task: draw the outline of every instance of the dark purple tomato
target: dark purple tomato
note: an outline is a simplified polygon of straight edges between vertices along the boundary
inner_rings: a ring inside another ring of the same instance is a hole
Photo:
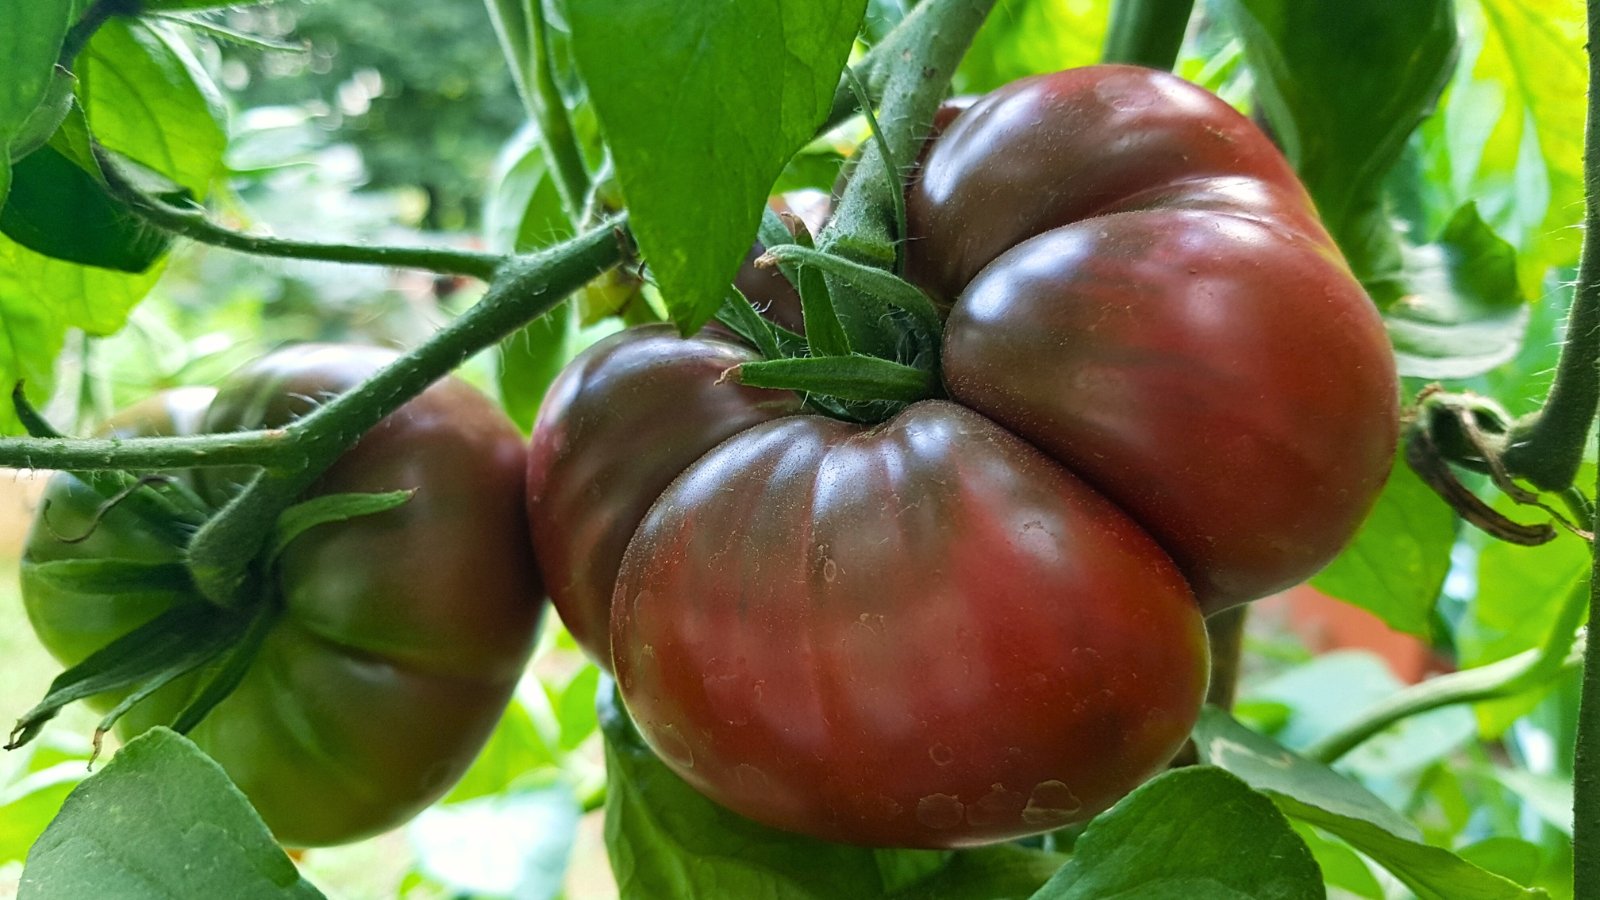
[[[1315,218],[1309,199],[1276,149],[1249,121],[1209,93],[1168,74],[1130,67],[1104,66],[1027,79],[996,90],[966,112],[934,147],[908,199],[912,272],[935,295],[955,300],[946,327],[942,369],[950,396],[1030,440],[1127,510],[1179,563],[1208,614],[1291,586],[1314,574],[1340,551],[1369,511],[1391,468],[1398,426],[1398,388],[1392,353],[1378,313]]]
[[[1109,806],[1168,762],[1194,721],[1207,684],[1207,650],[1201,618],[1188,586],[1164,552],[1130,518],[1047,456],[983,417],[952,403],[930,400],[870,429],[808,414],[750,428],[723,443],[672,483],[639,526],[622,565],[612,617],[617,681],[642,734],[675,771],[712,799],[757,821],[834,840],[893,846],[950,847],[1002,840],[1082,821]]]

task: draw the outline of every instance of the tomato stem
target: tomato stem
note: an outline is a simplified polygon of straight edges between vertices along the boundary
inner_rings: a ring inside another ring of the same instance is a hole
[[[508,259],[501,255],[445,248],[376,246],[312,242],[282,239],[242,233],[213,224],[199,207],[181,208],[149,195],[134,185],[122,171],[118,162],[97,145],[94,150],[109,192],[147,222],[155,227],[198,242],[256,255],[355,264],[407,267],[490,280]]]
[[[471,355],[490,346],[551,309],[592,278],[620,262],[629,249],[623,216],[545,251],[516,259],[501,270],[483,298],[472,308],[356,388],[331,400],[286,428],[306,454],[306,465],[292,470],[265,470],[198,531],[188,549],[189,565],[201,594],[217,604],[230,608],[248,600],[247,584],[251,566],[273,533],[280,515],[334,462],[368,430],[428,386],[460,366]]]
[[[1587,611],[1589,587],[1582,584],[1571,591],[1543,645],[1495,663],[1439,676],[1397,692],[1371,708],[1356,719],[1306,750],[1306,757],[1331,764],[1373,736],[1406,718],[1445,706],[1504,698],[1547,685],[1582,664],[1587,639],[1576,632]]]
[[[1110,27],[1104,50],[1103,61],[1109,63],[1124,63],[1171,71],[1176,61],[1192,14],[1194,0],[1117,0],[1113,8]]]
[[[867,142],[829,226],[818,236],[817,249],[886,270],[893,269],[898,255],[894,192],[900,189],[899,173],[891,170],[892,160],[916,160],[956,68],[994,4],[994,0],[926,0],[911,11],[876,49],[872,65],[859,67],[867,86],[881,85],[882,100],[877,113],[882,141]],[[828,281],[857,351],[892,355],[894,336],[880,332],[878,318],[845,314],[859,308],[870,309],[872,303],[833,275]]]

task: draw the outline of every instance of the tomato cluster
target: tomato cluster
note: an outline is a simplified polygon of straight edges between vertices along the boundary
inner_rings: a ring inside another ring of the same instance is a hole
[[[306,496],[414,489],[411,499],[397,509],[312,528],[289,544],[274,569],[267,598],[276,617],[243,681],[189,733],[246,793],[280,841],[296,847],[339,843],[370,835],[406,820],[443,794],[463,773],[499,719],[531,650],[543,596],[527,541],[522,496],[526,452],[521,437],[492,401],[462,382],[450,378],[432,386],[372,429],[321,478]],[[25,550],[22,593],[32,624],[47,649],[69,666],[176,605],[206,601],[179,589],[106,592],[49,576],[49,563],[62,560],[121,560],[152,564],[182,561],[182,549],[162,539],[125,504],[106,508],[107,498],[70,473],[53,477]],[[356,385],[394,357],[371,348],[307,345],[274,353],[241,370],[219,390],[189,389],[159,395],[117,416],[109,427],[118,436],[226,431],[286,424],[326,398]],[[127,736],[173,721],[201,687],[196,675],[171,683],[128,712],[117,726]],[[218,503],[231,494],[241,473],[204,470],[189,483]],[[107,708],[121,697],[100,697]]]
[[[897,846],[954,847],[1048,830],[1095,815],[1168,762],[1190,730],[1207,686],[1203,616],[1304,580],[1339,552],[1372,504],[1388,473],[1396,441],[1398,386],[1385,330],[1283,157],[1250,122],[1211,94],[1163,72],[1104,65],[1021,80],[976,101],[933,144],[908,194],[908,276],[947,310],[942,359],[944,398],[920,402],[871,427],[809,414],[795,394],[738,386],[722,376],[755,353],[735,340],[706,333],[684,341],[656,327],[621,332],[590,349],[558,378],[535,425],[527,493],[534,544],[556,607],[581,644],[612,669],[643,736],[677,773],[715,800],[756,820],[830,839]]]

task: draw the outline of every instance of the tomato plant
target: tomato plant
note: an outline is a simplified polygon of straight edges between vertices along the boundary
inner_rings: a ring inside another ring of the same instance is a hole
[[[908,202],[912,275],[950,302],[941,366],[952,401],[925,400],[872,427],[797,414],[792,395],[724,383],[741,361],[719,341],[625,332],[586,352],[556,381],[534,430],[529,513],[546,570],[582,573],[553,583],[557,604],[582,644],[615,667],[622,695],[646,739],[681,776],[722,803],[760,821],[830,839],[894,846],[959,846],[1055,829],[1101,812],[1172,758],[1192,725],[1208,680],[1200,609],[1214,611],[1305,580],[1343,548],[1382,488],[1396,442],[1398,387],[1383,327],[1282,156],[1254,126],[1215,97],[1163,72],[1104,66],[1037,77],[999,89],[967,109],[932,146]],[[659,447],[648,469],[617,453],[627,433]]]
[[[1093,900],[1105,896],[1583,899],[1600,895],[1600,661],[1590,654],[1600,305],[1600,152],[1586,145],[1589,37],[1600,11],[1557,0],[652,0],[340,0],[34,0],[0,7],[0,443],[0,591],[0,691],[19,718],[0,757],[0,896],[386,896]],[[1333,642],[1285,603],[1310,594],[1354,610],[1360,632]],[[1411,646],[1404,673],[1360,647]]]
[[[251,799],[280,840],[294,847],[343,842],[391,827],[440,797],[465,770],[497,721],[530,652],[543,597],[527,543],[521,500],[524,453],[519,435],[482,393],[451,379],[428,388],[374,428],[319,479],[304,497],[410,489],[412,496],[397,509],[317,526],[284,546],[263,587],[271,618],[253,661],[233,692],[189,732]],[[69,666],[176,605],[205,602],[173,584],[132,592],[108,592],[58,574],[104,560],[152,565],[177,562],[181,553],[125,506],[107,506],[107,499],[73,474],[53,478],[23,559],[23,597],[40,640]],[[202,389],[169,393],[133,407],[109,425],[120,436],[228,431],[285,425],[328,397],[350,388],[395,357],[391,352],[361,347],[303,345],[269,355],[238,372],[214,394]],[[204,685],[192,675],[167,686],[119,720],[126,737],[172,722]],[[198,486],[222,503],[235,489],[218,476]]]

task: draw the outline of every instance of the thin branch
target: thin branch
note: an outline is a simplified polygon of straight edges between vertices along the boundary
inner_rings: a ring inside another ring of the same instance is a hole
[[[1307,750],[1305,756],[1326,763],[1334,762],[1370,738],[1406,718],[1449,705],[1480,702],[1509,697],[1550,683],[1558,676],[1581,665],[1587,638],[1576,633],[1586,611],[1589,587],[1585,584],[1574,589],[1565,603],[1544,645],[1498,662],[1433,678],[1395,693]]]
[[[550,45],[548,25],[541,0],[534,0],[526,5],[531,30],[532,78],[530,102],[531,110],[539,126],[542,146],[555,175],[555,183],[570,221],[577,222],[583,214],[590,187],[590,180],[577,140],[565,99],[557,84]]]
[[[1193,11],[1194,0],[1118,0],[1114,5],[1103,57],[1103,62],[1132,64],[1171,71],[1176,61]]]
[[[143,8],[142,0],[98,0],[86,10],[84,16],[66,33],[57,63],[61,68],[71,69],[82,50],[103,25],[112,18],[120,16],[129,17],[140,15]]]
[[[87,471],[110,470],[150,471],[197,467],[239,466],[291,468],[304,464],[305,455],[290,432],[284,428],[226,433],[170,437],[148,437],[121,439],[0,437],[0,466],[21,469]]]
[[[507,258],[496,254],[441,248],[335,244],[289,240],[241,233],[211,223],[200,208],[181,208],[149,195],[133,184],[106,151],[97,147],[95,153],[110,193],[153,226],[198,242],[256,255],[345,263],[414,268],[440,273],[462,275],[489,281]]]
[[[548,311],[589,280],[620,262],[630,249],[622,217],[573,239],[506,265],[480,302],[424,342],[347,393],[339,395],[289,427],[306,453],[306,465],[294,470],[266,470],[201,528],[188,548],[188,561],[197,586],[206,597],[223,606],[236,606],[247,592],[251,563],[265,545],[280,514],[365,432],[436,381],[458,368],[467,358],[495,343]]]

